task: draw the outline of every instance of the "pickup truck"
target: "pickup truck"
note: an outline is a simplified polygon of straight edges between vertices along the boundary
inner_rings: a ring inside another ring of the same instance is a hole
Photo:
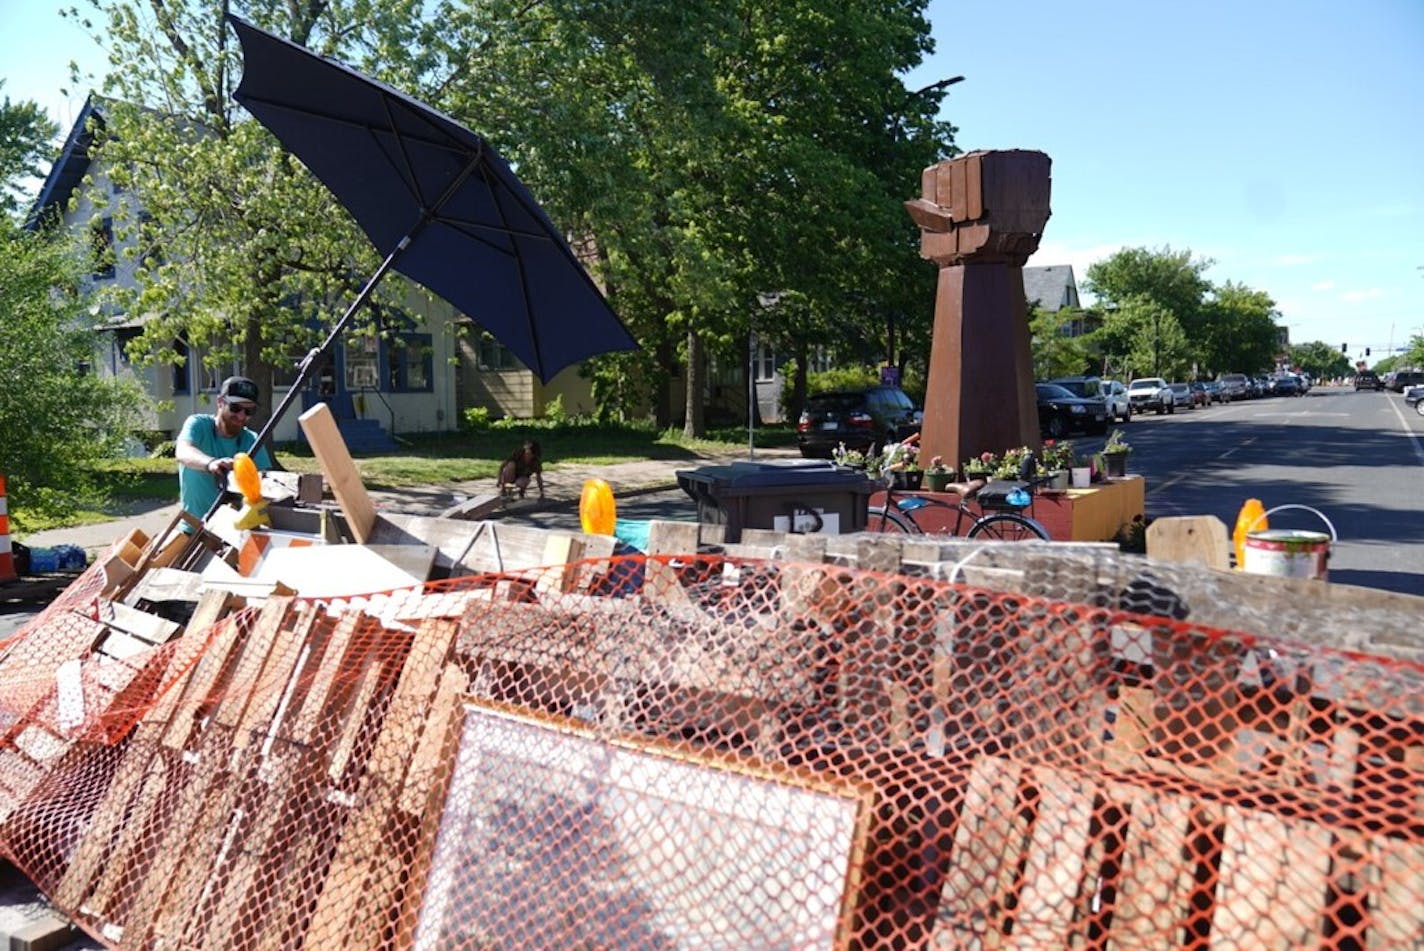
[[[1140,378],[1129,382],[1127,392],[1131,410],[1135,413],[1151,410],[1160,415],[1164,413],[1171,414],[1175,413],[1176,404],[1175,397],[1168,383],[1161,378]]]

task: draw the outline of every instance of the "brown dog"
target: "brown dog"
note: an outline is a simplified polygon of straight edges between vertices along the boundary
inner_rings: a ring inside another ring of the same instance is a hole
[[[498,485],[501,495],[512,495],[517,490],[519,498],[524,498],[531,478],[536,479],[540,498],[544,498],[545,493],[542,472],[542,457],[539,443],[532,439],[526,441],[502,463],[498,475]]]

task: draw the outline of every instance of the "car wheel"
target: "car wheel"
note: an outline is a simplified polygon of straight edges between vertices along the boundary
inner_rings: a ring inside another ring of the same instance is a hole
[[[1130,406],[1121,418],[1122,423],[1127,423],[1131,421],[1133,415]]]
[[[1047,435],[1056,440],[1060,439],[1066,434],[1066,427],[1061,418],[1053,417],[1048,420],[1046,427]]]
[[[1175,414],[1175,403],[1168,404],[1167,413],[1171,415]]]
[[[1419,400],[1421,401],[1416,402],[1415,407],[1416,411],[1419,415],[1424,416],[1424,399]]]

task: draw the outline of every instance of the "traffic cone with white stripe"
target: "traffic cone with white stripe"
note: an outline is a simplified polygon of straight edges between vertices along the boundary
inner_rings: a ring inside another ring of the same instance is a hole
[[[5,481],[4,476],[0,474],[0,581],[8,581],[17,579],[10,537]]]

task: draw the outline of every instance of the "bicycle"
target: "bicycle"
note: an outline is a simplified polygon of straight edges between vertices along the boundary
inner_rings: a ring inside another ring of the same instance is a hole
[[[869,507],[866,528],[872,531],[897,531],[909,534],[926,534],[915,519],[914,512],[936,507],[956,511],[953,536],[959,536],[966,519],[971,521],[965,537],[972,539],[1015,541],[1051,540],[1048,531],[1035,519],[1022,513],[1023,508],[1031,508],[1034,488],[1041,480],[1028,478],[1015,481],[974,479],[968,482],[952,484],[946,488],[959,496],[956,504],[916,495],[896,496],[893,484],[887,483],[885,505]],[[979,499],[978,512],[968,503]],[[1023,468],[1032,472],[1032,459]]]

